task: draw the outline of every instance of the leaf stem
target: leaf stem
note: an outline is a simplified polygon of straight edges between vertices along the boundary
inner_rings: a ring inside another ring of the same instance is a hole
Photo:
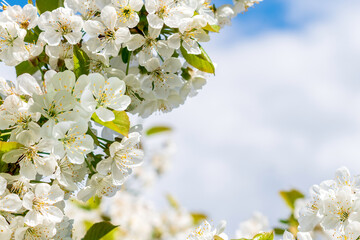
[[[131,58],[131,56],[132,52],[129,52],[129,54],[127,64],[126,71],[126,75],[128,75],[130,62]]]
[[[85,163],[86,161],[87,166],[91,173],[91,175],[95,174],[96,172],[93,168],[93,167],[89,162],[86,157],[85,159]]]

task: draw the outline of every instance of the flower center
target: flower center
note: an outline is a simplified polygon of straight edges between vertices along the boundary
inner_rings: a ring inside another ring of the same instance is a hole
[[[45,207],[46,207],[47,204],[46,203],[44,200],[45,199],[43,199],[36,197],[33,200],[33,209],[36,209],[34,210],[39,211]]]
[[[349,212],[345,211],[343,211],[339,213],[340,217],[340,221],[345,222],[349,217]]]
[[[16,194],[20,196],[23,196],[27,191],[28,190],[24,183],[25,182],[19,181],[17,181],[13,183],[10,190],[11,192]]]
[[[155,13],[157,15],[161,18],[163,18],[167,16],[169,11],[167,6],[165,5],[161,5],[157,10]]]
[[[126,6],[122,8],[118,14],[120,19],[124,22],[128,20],[133,18],[134,12],[134,11],[130,6]]]
[[[30,23],[28,20],[26,20],[24,21],[19,23],[20,27],[23,29],[27,29]]]

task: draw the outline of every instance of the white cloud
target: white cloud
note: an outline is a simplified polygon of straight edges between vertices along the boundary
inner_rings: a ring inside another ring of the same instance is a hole
[[[360,173],[360,92],[360,31],[357,24],[360,20],[359,4],[332,2],[327,5],[313,1],[289,1],[290,11],[298,21],[309,15],[306,11],[310,9],[313,16],[319,14],[300,29],[288,29],[268,31],[256,36],[237,36],[234,30],[242,28],[240,24],[227,29],[206,47],[208,53],[218,65],[217,74],[197,97],[188,101],[183,107],[169,114],[152,118],[151,123],[165,118],[175,126],[179,152],[172,172],[165,178],[157,192],[172,191],[187,208],[198,210],[205,210],[217,221],[223,218],[229,221],[229,230],[233,231],[240,220],[250,217],[253,210],[260,210],[270,216],[273,225],[277,224],[276,220],[287,215],[287,210],[276,192],[296,186],[305,192],[313,184],[332,177],[336,168],[346,164],[354,173]]]

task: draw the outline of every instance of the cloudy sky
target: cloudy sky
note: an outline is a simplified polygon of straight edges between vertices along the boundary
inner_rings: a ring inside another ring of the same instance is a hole
[[[306,192],[311,185],[332,177],[337,168],[344,165],[350,168],[354,174],[360,174],[360,70],[359,66],[360,58],[360,5],[356,1],[308,0],[266,0],[244,15],[238,16],[232,27],[228,27],[219,35],[214,34],[211,42],[204,47],[218,65],[216,76],[211,78],[200,94],[172,113],[153,117],[149,122],[171,124],[175,129],[175,139],[178,146],[178,152],[171,172],[163,178],[156,192],[158,196],[171,191],[188,209],[206,211],[216,223],[223,218],[228,221],[229,233],[234,232],[239,222],[250,217],[254,210],[259,210],[269,217],[273,225],[288,214],[286,207],[278,196],[278,191],[294,187]]]
[[[163,177],[151,197],[162,204],[163,195],[170,192],[185,206],[192,210],[208,212],[214,222],[224,219],[228,221],[228,232],[232,235],[240,221],[249,218],[255,209],[270,217],[272,225],[276,225],[277,219],[286,217],[288,212],[278,195],[278,191],[295,187],[306,192],[311,185],[333,177],[334,171],[341,166],[348,166],[354,173],[360,173],[360,65],[360,3],[355,0],[336,1],[332,0],[266,0],[245,14],[238,16],[232,27],[225,28],[221,34],[212,34],[212,41],[204,46],[210,56],[218,65],[216,74],[196,97],[187,101],[185,105],[169,114],[151,117],[144,125],[162,124],[171,125],[175,130],[174,136],[178,151],[171,171]],[[15,73],[7,69],[0,69],[4,77],[11,78]],[[7,1],[11,4],[26,2],[20,1]]]

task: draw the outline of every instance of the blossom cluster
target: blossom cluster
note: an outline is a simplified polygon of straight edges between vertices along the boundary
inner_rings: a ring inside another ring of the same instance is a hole
[[[199,0],[74,0],[44,1],[38,0],[35,5],[11,6],[4,0],[0,16],[0,60],[7,65],[16,67],[17,79],[7,80],[0,77],[0,212],[0,239],[71,239],[73,221],[64,215],[64,205],[71,196],[85,202],[93,197],[114,196],[137,167],[143,163],[144,154],[141,138],[141,127],[129,122],[132,116],[147,117],[156,112],[168,112],[184,103],[187,97],[194,96],[205,83],[207,75],[215,72],[214,64],[199,43],[210,41],[209,32],[217,32],[224,26],[230,24],[232,18],[258,2],[253,0],[236,0],[233,5],[224,5],[217,8],[208,1]],[[159,157],[157,171],[162,171],[165,167]]]
[[[194,95],[206,82],[206,73],[214,73],[214,67],[210,59],[199,43],[210,41],[209,32],[218,32],[221,27],[230,24],[233,17],[238,13],[245,11],[257,1],[251,0],[236,0],[233,5],[223,5],[218,8],[203,0],[176,1],[172,0],[111,0],[88,0],[84,1],[74,0],[65,0],[64,6],[51,11],[44,12],[39,16],[36,8],[29,4],[22,8],[18,6],[5,6],[1,18],[0,33],[2,37],[0,59],[8,65],[15,66],[28,60],[42,72],[50,68],[57,71],[69,70],[77,71],[74,55],[84,54],[89,59],[86,63],[88,72],[98,72],[108,76],[117,76],[126,83],[126,93],[132,100],[128,111],[146,117],[157,111],[167,112],[184,103],[186,98]]]
[[[336,171],[336,175],[334,180],[323,181],[320,185],[315,185],[312,187],[310,192],[311,198],[307,201],[303,203],[306,206],[301,207],[299,213],[299,230],[302,232],[312,231],[316,228],[320,227],[325,233],[333,238],[346,239],[352,239],[356,240],[360,235],[360,176],[352,178],[348,169],[343,167]]]
[[[142,143],[146,152],[145,161],[141,168],[136,168],[134,172],[135,177],[132,178],[124,184],[124,188],[111,198],[105,198],[101,199],[96,197],[91,199],[85,203],[80,202],[73,197],[65,209],[65,214],[69,217],[74,219],[74,224],[73,239],[80,239],[84,234],[89,223],[94,223],[102,221],[105,219],[110,220],[112,224],[118,226],[106,239],[142,240],[147,239],[180,240],[185,239],[197,222],[197,218],[204,218],[204,215],[199,213],[195,214],[188,211],[183,207],[170,195],[167,196],[169,206],[163,209],[159,209],[146,195],[155,185],[162,175],[168,173],[169,167],[165,167],[172,161],[171,157],[174,152],[174,144],[171,140],[172,132],[169,127],[161,126],[153,126],[145,131],[146,133],[143,139]]]

